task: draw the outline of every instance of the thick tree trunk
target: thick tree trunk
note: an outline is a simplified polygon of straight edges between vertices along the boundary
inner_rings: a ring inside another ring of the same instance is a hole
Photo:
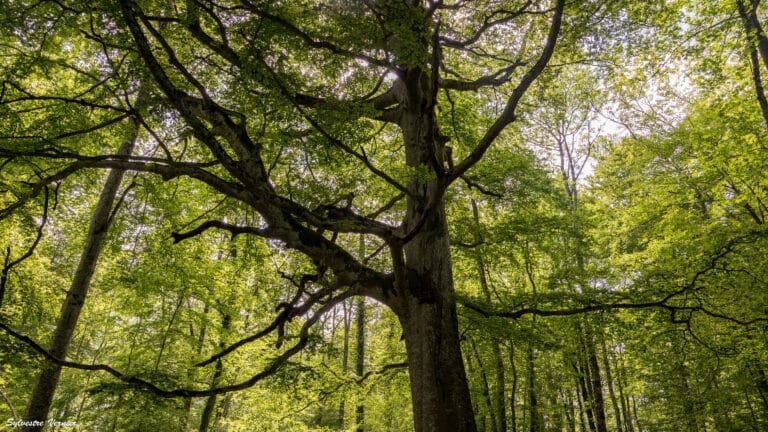
[[[476,428],[459,338],[457,312],[454,294],[451,259],[443,205],[441,201],[433,211],[427,214],[418,233],[405,247],[405,262],[403,286],[396,309],[402,328],[407,351],[415,428],[415,432],[468,431],[474,432]]]
[[[407,238],[401,250],[396,247],[393,253],[397,283],[397,298],[391,301],[402,327],[408,358],[415,432],[476,431],[476,427],[461,350],[453,281],[451,256],[445,210],[444,193],[447,185],[444,181],[444,138],[440,135],[434,112],[437,92],[437,68],[430,77],[420,66],[401,71],[402,95],[402,113],[400,121],[407,165],[415,170],[429,169],[429,175],[413,175],[408,184],[407,209],[402,227]]]
[[[403,330],[408,359],[415,428],[415,432],[472,431],[476,429],[459,339],[457,312],[454,298],[451,260],[444,213],[441,205],[438,210],[429,215],[418,235],[406,245],[405,291],[402,296],[398,314]]]
[[[60,360],[66,358],[68,350],[76,325],[85,302],[88,291],[110,223],[113,206],[123,174],[123,170],[113,169],[109,174],[91,219],[82,255],[68,292],[49,346],[49,353]],[[41,431],[44,427],[61,373],[61,366],[50,364],[45,367],[39,376],[28,404],[24,419],[23,431]],[[131,129],[118,151],[119,155],[130,155],[138,135],[138,122],[131,117]],[[141,94],[135,106],[141,106]]]
[[[476,430],[458,335],[458,330],[455,305],[452,298],[440,298],[434,302],[420,303],[418,299],[412,298],[405,318],[401,318],[405,339],[408,358],[414,418],[415,432],[468,431]]]

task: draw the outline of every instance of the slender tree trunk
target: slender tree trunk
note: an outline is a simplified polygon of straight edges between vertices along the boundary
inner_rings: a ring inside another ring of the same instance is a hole
[[[510,341],[509,359],[512,373],[512,378],[510,400],[510,408],[511,432],[517,432],[516,403],[516,399],[518,378],[517,369],[515,364],[514,351],[514,347]]]
[[[627,432],[634,432],[632,424],[632,416],[629,407],[629,399],[624,390],[625,386],[625,377],[626,371],[622,364],[621,365],[617,358],[616,362],[617,380],[617,385],[621,404],[622,416],[624,420],[624,427]]]
[[[217,403],[217,395],[212,395],[207,398],[201,417],[199,428],[199,432],[207,432],[210,428]],[[211,387],[216,387],[219,383],[224,370],[221,358],[216,361],[214,373],[212,378]],[[231,328],[231,317],[229,313],[222,313],[222,330],[225,332]],[[226,346],[223,336],[218,348],[224,349]]]
[[[743,0],[737,0],[736,5],[746,34],[752,72],[752,76],[756,97],[761,109],[763,117],[768,126],[768,100],[766,97],[761,75],[761,67],[759,57],[762,57],[764,66],[768,71],[768,38],[765,34],[757,15],[757,7],[759,2],[750,2],[749,9]]]
[[[345,377],[348,370],[349,350],[350,329],[351,319],[351,308],[346,300],[342,302],[343,314],[343,340],[342,363],[342,372]],[[345,400],[343,396],[339,404],[339,421],[338,423],[339,429],[344,429],[345,417]]]
[[[529,432],[538,432],[542,430],[543,426],[543,419],[538,409],[538,401],[536,393],[535,376],[536,372],[535,365],[535,355],[533,343],[529,341],[527,355],[528,379],[528,396],[530,417]],[[533,264],[528,252],[528,245],[526,244],[525,249],[526,253],[525,260],[525,269],[528,280],[531,286],[533,300],[532,304],[534,308],[537,307],[537,286],[534,274]],[[536,315],[532,315],[532,330],[536,331]]]
[[[169,322],[165,332],[163,334],[161,341],[160,348],[157,355],[154,363],[153,370],[156,374],[159,368],[161,359],[166,347],[168,340],[169,335],[172,329],[179,311],[184,301],[184,296],[180,294],[173,308]]]
[[[638,416],[636,400],[637,399],[633,398],[631,400],[632,410],[634,417],[638,432],[643,432],[643,428],[640,421],[640,417]]]
[[[503,432],[507,429],[506,419],[505,398],[505,369],[501,351],[500,342],[497,338],[493,338],[491,344],[493,359],[495,366],[495,380],[496,386],[493,395],[493,409],[491,413],[495,420],[495,430]],[[491,303],[491,294],[490,289],[486,275],[485,264],[482,255],[478,252],[475,258],[475,262],[477,269],[482,293],[486,302]],[[475,200],[471,198],[471,204],[474,222],[476,227],[474,235],[475,243],[480,244],[484,241],[480,227],[479,214],[477,204]]]
[[[533,345],[529,344],[527,353],[528,377],[528,393],[530,425],[528,430],[531,432],[539,432],[542,430],[543,424],[538,408],[538,401],[536,392],[535,377],[535,355]]]
[[[576,432],[575,419],[573,404],[573,402],[571,399],[571,392],[570,390],[564,391],[562,395],[563,399],[563,407],[569,432]]]
[[[365,370],[365,328],[366,312],[365,297],[360,297],[357,303],[356,326],[356,373],[358,377],[364,376]],[[357,426],[356,430],[359,432],[364,432],[365,405],[361,394],[361,397],[356,408],[356,422]]]
[[[698,416],[694,402],[691,398],[691,394],[689,382],[689,373],[686,367],[680,359],[679,361],[675,364],[679,391],[682,398],[683,410],[683,416],[687,430],[690,432],[699,432],[699,425]]]
[[[83,253],[60,313],[48,350],[56,358],[65,359],[80,314],[84,305],[88,291],[111,220],[110,217],[124,171],[113,168],[109,174],[91,219]],[[51,404],[62,370],[60,365],[47,364],[38,378],[27,407],[24,419],[26,423],[33,426],[22,426],[21,431],[41,431],[48,417]],[[135,118],[131,118],[129,131],[118,151],[118,155],[126,156],[130,154],[138,136],[139,124]],[[134,106],[141,106],[143,97],[141,90]]]
[[[602,357],[607,385],[615,416],[616,426],[616,432],[623,432],[623,428],[622,415],[615,391],[608,351],[608,346],[602,333],[599,334],[600,337]]]
[[[596,432],[596,427],[594,419],[594,415],[591,407],[591,403],[588,386],[586,379],[588,374],[586,365],[583,359],[581,357],[576,368],[582,405],[582,411],[591,432]]]
[[[505,391],[506,380],[505,375],[505,367],[501,353],[499,342],[494,342],[493,351],[496,362],[496,386],[494,394],[494,401],[496,405],[496,413],[498,424],[497,430],[500,432],[505,432],[507,429],[507,417],[505,405],[506,396]]]
[[[485,419],[485,417],[490,417],[490,428],[482,427],[478,430],[489,430],[493,432],[498,432],[496,419],[493,410],[494,403],[492,401],[489,383],[483,362],[480,354],[475,343],[469,342],[472,347],[472,351],[474,354],[481,381],[483,391],[482,394],[488,416],[480,416],[480,418]]]
[[[590,380],[590,387],[592,391],[592,407],[595,417],[597,432],[607,432],[607,427],[605,413],[605,408],[602,387],[602,382],[596,349],[595,342],[592,337],[591,332],[587,332],[585,340],[587,349],[588,373]]]
[[[582,394],[583,392],[583,388],[581,384],[582,378],[576,366],[573,367],[576,372],[576,399],[578,407],[580,430],[582,432],[586,432],[587,428],[587,416],[585,410],[584,402]]]
[[[753,376],[755,385],[761,398],[763,413],[768,415],[768,378],[766,375],[765,371],[761,366],[758,360],[752,360],[748,365],[748,369],[751,375]]]

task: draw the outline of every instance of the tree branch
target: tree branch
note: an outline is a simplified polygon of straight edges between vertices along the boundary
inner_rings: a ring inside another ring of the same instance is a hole
[[[538,60],[524,76],[519,84],[513,91],[502,113],[486,132],[472,152],[451,171],[448,181],[451,182],[458,178],[479,161],[491,145],[507,125],[511,123],[516,119],[515,110],[522,97],[534,81],[541,75],[554,52],[555,46],[559,35],[562,22],[565,0],[557,0],[548,36],[543,50]]]

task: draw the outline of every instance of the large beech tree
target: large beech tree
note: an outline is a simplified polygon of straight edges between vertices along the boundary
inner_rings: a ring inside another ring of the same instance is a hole
[[[766,377],[766,169],[764,7],[759,0],[652,2],[535,0],[117,0],[5,0],[0,8],[0,229],[4,254],[0,289],[0,412],[32,422],[48,416],[102,430],[221,429],[306,430],[310,428],[407,429],[412,417],[390,415],[411,403],[416,431],[528,430],[762,430],[768,422],[768,381]],[[88,215],[99,222],[86,237]],[[37,376],[44,391],[30,396]],[[409,377],[393,375],[407,366]]]
[[[307,259],[314,271],[293,277],[295,291],[280,305],[271,325],[200,363],[211,364],[249,341],[276,334],[279,346],[288,340],[287,322],[300,318],[303,326],[278,358],[244,382],[207,389],[171,388],[107,368],[113,375],[164,397],[206,396],[246,388],[271,374],[307,344],[309,328],[326,312],[351,296],[371,297],[391,308],[401,323],[407,354],[416,431],[476,430],[461,354],[446,211],[446,195],[457,183],[484,191],[489,187],[471,173],[490,148],[502,140],[528,90],[550,63],[569,12],[564,0],[458,2],[399,0],[363,1],[189,1],[167,2],[122,0],[118,2],[41,2],[28,6],[13,3],[5,13],[8,26],[18,38],[17,54],[3,80],[2,102],[13,138],[1,147],[5,164],[30,173],[25,187],[2,212],[7,213],[34,200],[51,186],[82,170],[111,168],[161,176],[166,181],[196,182],[236,204],[226,219],[209,219],[188,230],[171,233],[177,243],[210,229],[262,237],[273,247],[294,251]],[[141,142],[132,156],[120,154],[105,136],[119,136],[122,118],[135,117],[142,129]],[[360,260],[339,236],[359,235],[377,239],[376,260]],[[130,104],[140,81],[146,90],[146,106],[138,110]],[[475,111],[473,125],[462,112]]]

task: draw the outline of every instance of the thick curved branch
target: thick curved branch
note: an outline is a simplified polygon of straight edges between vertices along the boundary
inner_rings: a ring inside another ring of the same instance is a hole
[[[486,132],[472,152],[451,171],[448,180],[450,182],[456,180],[479,161],[491,145],[506,127],[516,119],[515,111],[520,101],[527,90],[543,71],[553,54],[560,31],[565,3],[565,0],[557,0],[548,36],[543,51],[535,64],[528,70],[512,93],[502,113]]]
[[[177,87],[172,81],[153,53],[151,46],[136,17],[141,14],[132,8],[128,0],[120,0],[122,14],[133,37],[137,49],[153,78],[173,106],[181,115],[194,132],[195,136],[208,147],[213,154],[231,174],[256,191],[268,193],[271,189],[266,179],[266,171],[258,153],[258,148],[248,137],[244,120],[242,116],[227,110],[207,98],[201,99],[191,96]],[[236,161],[226,152],[217,138],[221,136],[230,144],[240,160]],[[231,115],[238,117],[239,124],[232,120]],[[171,48],[163,45],[167,52]],[[171,55],[172,50],[167,54]]]
[[[406,194],[411,194],[408,189],[386,173],[372,164],[368,158],[364,151],[358,152],[353,149],[349,146],[333,136],[322,127],[317,120],[310,116],[302,106],[285,86],[269,65],[262,61],[262,65],[270,72],[276,85],[277,85],[281,92],[294,106],[305,119],[324,137],[334,145],[362,162],[366,167],[370,171],[397,189]]]
[[[0,219],[4,218],[33,198],[39,196],[46,186],[61,181],[78,172],[85,169],[102,168],[114,168],[132,171],[158,174],[166,181],[182,176],[185,176],[199,180],[226,195],[248,203],[252,196],[249,191],[240,185],[227,181],[203,169],[211,164],[202,164],[175,162],[159,159],[136,157],[122,157],[114,155],[109,155],[89,157],[69,153],[57,152],[52,153],[44,152],[26,152],[19,154],[12,152],[0,150],[0,156],[5,157],[31,156],[38,157],[46,157],[52,159],[77,159],[55,172],[30,185],[30,190],[18,198],[15,202],[0,210]]]

